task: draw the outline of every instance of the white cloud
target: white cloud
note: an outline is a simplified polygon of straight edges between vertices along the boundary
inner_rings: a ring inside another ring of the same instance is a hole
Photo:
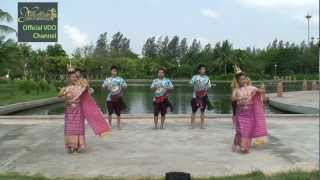
[[[217,19],[219,17],[219,13],[211,9],[202,9],[200,12],[202,15],[208,17],[212,19]]]
[[[312,8],[312,7],[316,8],[317,4],[318,3],[314,0],[238,0],[241,4],[252,7],[267,8],[295,8],[308,7]]]
[[[89,44],[89,38],[87,34],[83,32],[80,31],[80,29],[74,26],[69,25],[65,25],[63,26],[64,30],[68,36],[71,40],[73,45],[76,47],[81,47],[86,45]]]

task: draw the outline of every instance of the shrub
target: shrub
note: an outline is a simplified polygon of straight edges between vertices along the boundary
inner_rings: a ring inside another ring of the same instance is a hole
[[[39,85],[35,82],[32,80],[19,80],[21,81],[17,81],[18,86],[20,90],[24,91],[27,94],[31,94],[29,93],[33,90],[36,90],[37,94],[39,90]]]
[[[60,81],[54,80],[56,81],[52,81],[52,84],[55,88],[58,93],[60,91],[59,87],[60,88],[65,86],[65,82],[64,81]]]
[[[48,82],[44,80],[42,80],[38,82],[39,87],[42,92],[48,92],[50,90],[50,86]]]
[[[5,84],[9,83],[10,80],[4,79],[0,79],[0,84]]]
[[[305,80],[303,79],[310,80],[315,80],[319,79],[319,75],[315,74],[310,74],[306,75],[302,74],[297,74],[296,76],[295,74],[296,80]]]

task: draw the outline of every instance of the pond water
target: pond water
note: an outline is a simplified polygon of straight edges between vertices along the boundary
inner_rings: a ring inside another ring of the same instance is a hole
[[[142,113],[152,113],[152,103],[153,93],[150,89],[148,84],[132,84],[128,83],[129,88],[125,91],[123,99],[129,108],[122,113],[131,113],[135,114]],[[214,109],[210,111],[207,111],[207,113],[221,114],[227,114],[231,113],[230,93],[231,95],[230,83],[215,83],[213,87],[209,90],[209,97],[213,105]],[[190,101],[192,96],[192,88],[184,83],[175,84],[175,88],[171,95],[169,99],[173,105],[174,109],[172,113],[177,114],[181,114],[190,113],[191,111]],[[16,115],[50,115],[63,114],[64,108],[63,102],[58,104],[56,104],[33,109],[14,113]],[[94,90],[93,96],[97,103],[104,113],[106,112],[106,101],[105,101],[107,93],[104,89],[102,89],[100,84],[95,84],[91,86],[95,89]],[[294,91],[302,89],[302,82],[291,82],[289,83],[284,83],[284,87],[285,91]],[[265,83],[266,87],[267,93],[271,93],[276,91],[276,83]],[[278,114],[282,112],[271,107],[265,104],[266,113]],[[254,84],[258,86],[261,84]]]

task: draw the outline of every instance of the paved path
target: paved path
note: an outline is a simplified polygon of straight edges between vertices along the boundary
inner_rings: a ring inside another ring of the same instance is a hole
[[[294,91],[292,92],[285,92],[283,93],[283,97],[277,97],[276,94],[268,94],[269,100],[269,104],[274,107],[284,111],[295,113],[310,114],[319,113],[319,91]]]
[[[34,174],[39,173],[52,177],[63,176],[72,177],[104,175],[109,176],[123,176],[132,178],[139,176],[161,176],[170,171],[186,171],[195,176],[203,176],[241,174],[260,169],[266,173],[270,173],[299,168],[310,170],[318,167],[319,157],[319,122],[317,116],[286,115],[268,117],[269,135],[269,142],[262,147],[252,149],[251,153],[247,155],[241,155],[230,151],[233,135],[230,118],[223,116],[216,118],[212,117],[207,120],[207,126],[205,130],[196,129],[192,130],[188,128],[189,119],[184,116],[175,115],[168,119],[165,130],[152,130],[152,118],[135,117],[123,119],[123,130],[114,130],[111,135],[102,139],[94,136],[91,129],[87,128],[87,136],[88,150],[82,154],[69,155],[64,151],[63,138],[63,120],[57,116],[51,119],[28,117],[24,119],[5,117],[0,118],[0,172],[16,172]]]

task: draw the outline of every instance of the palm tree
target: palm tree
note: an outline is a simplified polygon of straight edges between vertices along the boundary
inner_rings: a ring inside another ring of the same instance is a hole
[[[13,19],[11,15],[7,12],[2,10],[1,8],[0,11],[0,22],[2,21],[11,22]],[[0,25],[0,35],[6,34],[9,33],[13,33],[17,31],[15,29],[5,25],[1,24]]]

